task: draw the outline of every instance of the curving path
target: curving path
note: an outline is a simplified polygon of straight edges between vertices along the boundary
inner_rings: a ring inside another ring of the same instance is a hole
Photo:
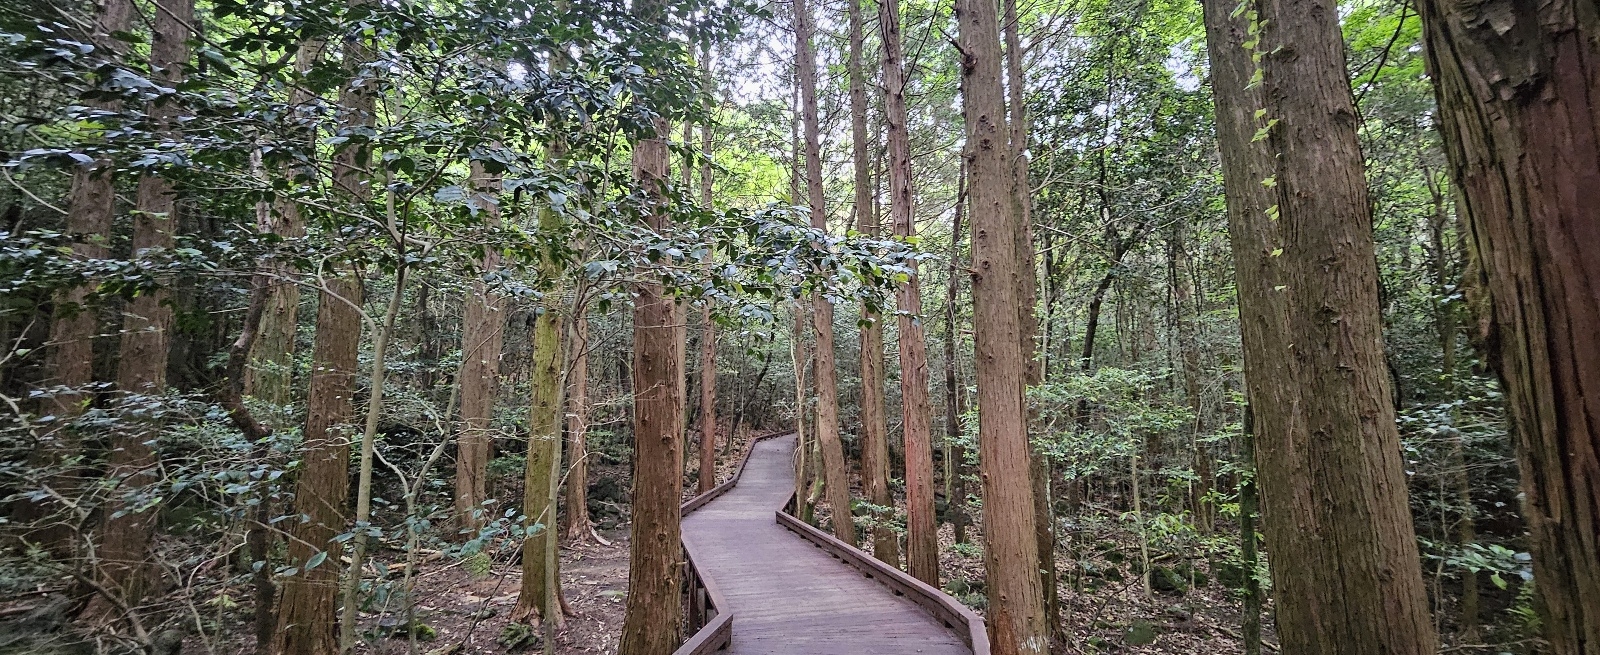
[[[737,485],[683,519],[683,542],[703,574],[716,582],[734,616],[732,645],[726,652],[740,654],[827,655],[878,654],[971,655],[972,651],[955,633],[917,604],[834,558],[776,522],[775,516],[792,494],[794,435],[757,441]]]

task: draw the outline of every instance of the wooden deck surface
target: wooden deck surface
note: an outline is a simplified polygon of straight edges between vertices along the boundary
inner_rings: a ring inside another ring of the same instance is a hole
[[[683,519],[683,541],[703,574],[718,586],[734,616],[731,654],[832,655],[879,654],[970,655],[971,651],[956,634],[911,600],[893,594],[887,587],[829,556],[826,552],[776,523],[775,515],[792,493],[794,435],[757,441],[738,485]]]

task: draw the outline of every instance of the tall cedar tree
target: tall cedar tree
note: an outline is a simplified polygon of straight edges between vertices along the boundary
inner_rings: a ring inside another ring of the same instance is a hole
[[[643,282],[635,285],[633,365],[635,454],[629,583],[619,655],[668,655],[680,644],[682,615],[679,492],[683,466],[684,388],[684,333],[678,304],[660,282]],[[633,174],[657,209],[647,218],[649,228],[667,230],[669,219],[665,206],[669,153],[665,119],[656,120],[656,137],[639,141],[633,149]]]
[[[140,293],[125,306],[117,369],[117,389],[138,404],[138,396],[164,394],[167,384],[167,369],[174,315],[165,288]],[[118,500],[103,527],[98,553],[101,584],[129,606],[137,606],[147,587],[149,549],[156,525],[156,511],[137,511]],[[178,217],[178,204],[173,184],[155,172],[147,172],[138,180],[133,219],[132,247],[135,254],[156,256],[172,248]],[[169,88],[181,84],[189,58],[189,29],[194,17],[194,0],[174,0],[156,10],[151,22],[150,66],[155,80]],[[153,482],[156,454],[148,443],[155,437],[157,426],[138,420],[113,437],[108,476],[128,492]],[[147,108],[157,131],[167,138],[174,137],[179,124],[179,107],[160,99]],[[108,599],[96,598],[96,605]]]
[[[901,376],[902,416],[907,508],[906,569],[914,577],[937,588],[939,583],[937,533],[934,492],[928,362],[922,313],[919,277],[913,261],[912,275],[897,291]],[[882,40],[882,73],[887,144],[890,213],[895,236],[903,238],[915,237],[916,232],[913,216],[910,154],[899,0],[880,0],[879,22]]]
[[[99,325],[96,311],[87,305],[90,287],[74,286],[57,293],[53,302],[47,355],[45,384],[64,388],[48,397],[41,412],[64,420],[79,416],[88,406],[89,398],[81,391],[93,381],[94,341]],[[71,240],[71,258],[81,262],[106,259],[115,210],[114,161],[103,156],[87,166],[74,169],[67,201],[66,234]],[[130,30],[134,8],[129,0],[107,0],[97,3],[92,43],[107,60],[120,60],[126,55],[127,45],[112,35]],[[66,549],[73,538],[64,524],[53,522],[29,535],[30,542]],[[64,442],[38,449],[37,456],[48,461],[63,462],[79,450],[77,435],[66,433]],[[18,502],[18,523],[26,525],[49,509]],[[70,498],[75,482],[70,474],[50,485]],[[90,105],[112,112],[122,108],[119,101],[96,101]]]
[[[867,500],[874,506],[892,508],[893,502],[888,485],[889,469],[884,366],[883,316],[863,309],[863,319],[870,323],[860,329],[862,452],[862,476]],[[868,153],[866,80],[863,62],[864,37],[862,0],[848,0],[849,47],[847,61],[853,155],[855,224],[861,233],[875,238],[879,234],[870,169],[873,162]],[[889,527],[892,511],[874,515],[871,538],[873,555],[880,560],[898,567],[897,536]]]
[[[1473,265],[1469,275],[1470,300],[1485,330],[1481,340],[1506,392],[1518,451],[1537,591],[1545,611],[1543,621],[1553,654],[1600,654],[1600,497],[1600,339],[1594,338],[1600,315],[1600,143],[1600,17],[1592,4],[1568,0],[1534,3],[1499,0],[1469,4],[1422,0],[1419,4],[1427,47],[1429,70],[1436,86],[1441,127]]]
[[[1018,263],[1016,270],[1019,302],[1019,321],[1026,372],[1021,393],[1026,408],[1026,388],[1043,383],[1038,335],[1041,324],[1036,311],[1038,287],[1032,231],[1032,209],[1031,188],[1028,175],[1028,117],[1026,108],[1023,54],[1016,0],[1004,0],[1002,4],[1008,102],[1007,100],[1013,211],[1018,228],[1015,234]],[[1060,631],[1054,552],[1055,546],[1054,518],[1050,501],[1051,466],[1047,454],[1033,447],[1030,437],[1030,469],[1035,511],[1035,536],[1040,557],[1039,569],[1047,619],[1052,636]],[[1035,416],[1030,412],[1028,422],[1031,435]]]
[[[280,592],[278,626],[272,648],[273,652],[331,655],[341,652],[336,635],[336,600],[342,543],[333,539],[345,530],[349,483],[350,435],[347,429],[354,415],[353,397],[359,357],[363,294],[361,282],[352,266],[334,263],[320,289],[312,356],[303,452],[296,484],[294,514],[301,518],[290,526],[289,561],[298,571],[285,579]],[[374,119],[374,83],[360,75],[360,64],[370,58],[367,44],[355,38],[345,42],[344,58],[351,81],[342,88],[339,101],[344,125],[351,127],[371,125]],[[346,146],[334,153],[332,167],[334,193],[348,204],[365,204],[372,197],[366,178],[371,152],[363,143]]]
[[[1284,652],[1340,654],[1355,644],[1375,652],[1419,655],[1433,652],[1435,640],[1423,588],[1382,344],[1371,214],[1335,3],[1327,0],[1270,0],[1260,5],[1262,84],[1259,93],[1249,87],[1252,53],[1238,48],[1238,29],[1217,6],[1208,11],[1220,133],[1241,309],[1247,385],[1256,420],[1258,479],[1265,502],[1264,524],[1278,598],[1277,625]],[[1258,127],[1269,128],[1264,145],[1255,135]]]
[[[459,396],[460,409],[455,481],[455,508],[458,525],[474,534],[486,524],[487,477],[493,432],[493,420],[505,323],[505,299],[484,280],[499,267],[500,253],[492,248],[486,248],[477,263],[480,273],[471,283],[463,309]],[[500,221],[500,211],[496,196],[500,188],[499,177],[487,172],[480,162],[472,162],[471,169],[475,205],[482,214],[486,228],[498,229]]]
[[[833,325],[834,307],[824,295],[818,293],[813,296],[813,323],[817,341],[815,348],[815,380],[817,400],[816,432],[822,458],[823,480],[830,509],[834,535],[844,542],[854,545],[856,541],[847,464],[839,431],[837,379]],[[798,84],[801,98],[801,119],[803,124],[805,180],[812,227],[827,231],[827,217],[823,187],[817,97],[817,75],[815,57],[811,41],[815,28],[807,0],[794,0]]]
[[[1018,292],[1018,226],[1013,205],[1011,155],[1006,126],[999,25],[995,3],[978,0],[958,0],[955,6],[962,58],[961,73],[972,218],[972,266],[975,348],[979,411],[979,456],[983,493],[985,566],[989,603],[987,624],[993,652],[1004,655],[1047,653],[1049,642],[1041,585],[1027,430],[1027,415],[1022,392],[1026,374]]]

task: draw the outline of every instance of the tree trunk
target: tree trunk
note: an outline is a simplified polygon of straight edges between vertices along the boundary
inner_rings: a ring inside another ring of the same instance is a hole
[[[174,314],[164,287],[136,295],[125,307],[117,369],[117,389],[131,398],[161,395],[166,391],[168,361]],[[149,548],[156,526],[157,511],[149,507],[137,512],[119,498],[113,499],[96,554],[99,559],[101,584],[118,595],[130,607],[137,606],[147,587]],[[173,247],[178,208],[173,184],[156,174],[146,173],[138,181],[131,244],[136,257],[157,256]],[[153,16],[150,64],[155,79],[167,87],[180,85],[189,59],[188,37],[195,10],[193,0],[175,0]],[[137,418],[113,436],[107,477],[117,483],[117,494],[128,493],[155,482],[156,454],[148,443],[159,435],[159,426]],[[155,102],[148,110],[159,131],[175,137],[178,126],[177,107]],[[102,614],[109,607],[97,607],[108,599],[97,598],[88,610],[91,616]]]
[[[807,400],[806,389],[807,385],[805,369],[810,356],[806,349],[804,324],[806,320],[804,305],[797,301],[790,304],[794,322],[791,334],[791,360],[795,375],[795,429],[797,436],[797,445],[795,455],[795,492],[798,505],[804,503],[809,467],[808,459],[809,443],[806,426]],[[796,507],[797,514],[803,511],[803,507]]]
[[[700,393],[700,472],[697,480],[699,493],[707,492],[716,485],[716,434],[718,426],[716,407],[717,372],[716,367],[716,331],[709,300],[703,303],[701,312]],[[713,184],[711,160],[712,150],[712,129],[709,120],[701,125],[701,157],[700,178],[701,204],[708,210],[713,208]],[[709,50],[702,55],[701,68],[704,82],[710,87],[711,78]]]
[[[983,518],[988,606],[987,625],[994,653],[1047,653],[1050,636],[1040,584],[1038,544],[1027,435],[1027,413],[1022,394],[1028,370],[1020,322],[1022,298],[1018,298],[1019,230],[1012,202],[1014,178],[1005,120],[999,23],[994,4],[978,0],[957,0],[955,11],[959,26],[959,47],[964,56],[962,71],[967,157],[971,185],[973,289],[979,411],[980,466],[983,483]]]
[[[1344,54],[1333,3],[1326,0],[1266,0],[1261,13],[1264,84],[1259,92],[1245,86],[1255,74],[1250,53],[1242,49],[1247,26],[1228,17],[1234,6],[1208,2],[1206,11],[1240,306],[1250,401],[1257,423],[1258,480],[1265,498],[1264,521],[1278,603],[1277,626],[1284,653],[1340,653],[1354,644],[1393,655],[1433,653],[1436,639],[1429,619],[1383,355],[1371,217]],[[1266,142],[1253,137],[1258,127],[1268,127]]]
[[[1189,448],[1197,481],[1190,489],[1190,504],[1193,509],[1195,526],[1202,535],[1209,535],[1215,530],[1215,515],[1214,508],[1209,498],[1213,488],[1212,456],[1210,450],[1201,439],[1206,429],[1201,387],[1200,352],[1196,331],[1198,313],[1193,306],[1189,276],[1189,256],[1184,235],[1185,226],[1180,225],[1173,228],[1169,249],[1170,285],[1173,291],[1177,332],[1185,397],[1192,416]]]
[[[346,428],[354,417],[353,395],[359,360],[363,295],[361,282],[352,267],[334,263],[321,282],[313,348],[302,462],[296,486],[294,511],[301,519],[290,527],[289,563],[299,570],[283,581],[279,601],[278,629],[273,641],[273,652],[312,655],[334,655],[341,651],[335,631],[337,624],[338,565],[343,546],[333,538],[345,531],[349,483],[350,436]],[[332,167],[334,193],[346,202],[359,206],[371,198],[366,178],[371,152],[364,144],[344,147],[334,153]],[[367,83],[353,83],[342,90],[339,103],[345,110],[347,126],[372,125],[376,98]],[[347,40],[344,55],[348,74],[354,75],[358,66],[370,56],[365,43]],[[318,566],[307,566],[320,555]]]
[[[77,286],[58,291],[53,300],[43,386],[59,386],[43,401],[40,414],[57,416],[61,425],[82,414],[92,400],[85,389],[93,382],[94,340],[100,328],[95,308],[88,306],[89,286]],[[112,233],[115,210],[114,161],[102,157],[86,167],[74,168],[67,202],[66,235],[72,239],[70,257],[80,263],[109,257],[108,238]],[[28,539],[61,555],[72,556],[75,537],[63,523],[43,520],[49,513],[67,509],[49,501],[40,504],[16,503],[16,523],[31,527]],[[126,54],[126,45],[111,35],[129,30],[135,6],[127,0],[106,0],[96,4],[94,32],[91,37],[96,48],[106,50],[106,59],[121,60]],[[55,443],[44,443],[33,454],[34,463],[58,468],[79,452],[79,435],[64,429]],[[54,474],[50,486],[69,499],[78,496],[81,472],[68,469]],[[109,111],[119,111],[122,103],[109,101],[90,105]]]
[[[320,296],[315,331],[303,451],[295,491],[294,513],[301,518],[289,524],[288,563],[299,570],[283,580],[278,605],[280,609],[272,651],[279,653],[305,653],[309,655],[333,655],[341,652],[335,634],[339,569],[337,565],[344,546],[333,538],[346,530],[350,449],[348,427],[354,415],[353,397],[361,333],[361,284],[347,267],[328,280]],[[306,565],[321,552],[325,560],[313,568]],[[355,175],[345,163],[340,175]]]
[[[455,479],[455,508],[457,520],[461,528],[469,531],[468,539],[475,539],[488,520],[485,504],[487,497],[486,481],[494,431],[493,420],[505,323],[505,299],[483,279],[499,268],[500,252],[486,248],[478,264],[481,274],[473,281],[463,309],[462,360],[459,376],[460,394],[460,430],[458,434]],[[500,187],[499,177],[486,172],[482,164],[474,162],[471,170],[475,193],[474,203],[483,214],[485,227],[491,230],[499,228],[500,212],[497,197]]]
[[[1043,382],[1038,336],[1040,324],[1037,314],[1038,285],[1031,219],[1031,186],[1029,181],[1027,143],[1029,128],[1026,107],[1023,53],[1020,37],[1020,23],[1015,0],[1003,0],[1002,20],[1006,62],[1012,199],[1017,227],[1017,277],[1022,345],[1026,369],[1022,390],[1024,407],[1029,408],[1025,389]],[[1035,533],[1040,557],[1039,568],[1046,616],[1051,636],[1061,633],[1054,555],[1056,543],[1050,485],[1053,467],[1047,455],[1033,447],[1031,436],[1036,416],[1030,407],[1028,414],[1030,469],[1035,511]]]
[[[902,416],[907,508],[906,570],[914,577],[935,587],[939,586],[937,527],[934,494],[929,376],[918,270],[914,262],[910,278],[896,290],[899,313],[897,324],[900,346]],[[905,84],[899,0],[881,0],[879,21],[882,39],[882,73],[887,144],[890,212],[895,236],[905,238],[915,237],[908,121],[904,90]],[[953,340],[954,297],[945,311],[952,337],[946,345],[946,392],[951,402],[954,398]],[[957,428],[953,402],[947,406],[947,431]],[[958,204],[955,233],[959,234],[960,210]],[[947,498],[947,507],[955,508],[956,500]],[[952,269],[950,293],[956,288]]]
[[[856,542],[848,470],[838,425],[838,394],[833,325],[834,307],[821,293],[813,296],[813,322],[817,340],[815,381],[817,397],[816,431],[822,457],[824,483],[828,502],[832,511],[832,529],[835,536],[853,546]],[[812,228],[827,231],[827,216],[823,189],[817,99],[817,76],[815,58],[811,42],[814,26],[807,0],[796,0],[794,10],[798,84],[800,88],[804,144],[805,179]]]
[[[628,596],[619,655],[669,655],[680,645],[682,616],[679,495],[683,456],[682,441],[684,418],[684,336],[678,304],[660,283],[644,282],[635,286],[634,322],[635,458]],[[634,177],[658,207],[664,203],[668,161],[665,121],[657,119],[657,137],[636,143],[633,154]],[[664,210],[648,217],[650,229],[666,230],[669,218]]]
[[[580,307],[573,320],[571,347],[575,349],[568,385],[567,453],[571,463],[567,472],[566,489],[567,514],[565,532],[567,540],[573,542],[587,540],[595,533],[587,508],[588,464],[586,436],[589,419],[588,397],[589,323],[585,310]]]
[[[947,514],[953,529],[955,543],[967,543],[966,530],[968,519],[966,508],[966,491],[962,468],[966,456],[964,448],[956,446],[962,435],[963,393],[958,378],[957,346],[960,334],[957,325],[957,307],[960,277],[959,243],[962,235],[962,221],[967,205],[967,171],[965,157],[959,165],[957,197],[952,218],[951,245],[946,279],[947,291],[945,314],[947,338],[944,347],[945,369],[945,426],[947,442],[946,460]]]
[[[898,567],[898,538],[888,525],[892,519],[894,502],[888,489],[889,467],[884,368],[883,317],[864,306],[862,318],[869,323],[860,329],[861,418],[863,431],[861,472],[867,500],[872,506],[890,508],[872,515],[872,551],[877,559]],[[849,49],[847,62],[853,154],[854,186],[854,216],[857,230],[870,237],[879,236],[879,223],[876,215],[871,171],[872,161],[868,148],[866,84],[862,52],[864,45],[862,0],[848,0]]]
[[[553,545],[558,500],[555,496],[561,453],[561,380],[565,359],[562,348],[559,294],[549,293],[534,325],[528,445],[524,479],[523,506],[525,536],[522,545],[522,577],[518,602],[511,615],[512,621],[563,621],[561,609],[547,604],[550,599],[560,597],[560,588],[550,589],[546,582],[559,579],[556,571],[547,570],[546,550]],[[539,223],[541,231],[553,234],[561,230],[562,217],[553,207],[541,208]],[[558,284],[562,271],[553,262],[543,261],[538,273],[548,284]],[[562,148],[551,148],[558,153]]]
[[[1256,469],[1254,459],[1255,441],[1253,412],[1247,403],[1244,414],[1241,449],[1243,476],[1238,491],[1241,564],[1244,570],[1242,630],[1244,655],[1261,655],[1261,626],[1262,594],[1256,572],[1258,566],[1256,521],[1258,514],[1258,499],[1255,478]],[[1209,4],[1206,11],[1212,10]]]
[[[1600,20],[1592,4],[1563,1],[1540,3],[1493,1],[1465,5],[1427,0],[1420,3],[1430,73],[1436,84],[1441,126],[1472,263],[1469,279],[1472,305],[1486,331],[1482,336],[1485,353],[1502,379],[1517,445],[1537,590],[1544,609],[1543,624],[1553,654],[1600,654],[1600,500],[1600,342],[1593,334],[1600,321],[1600,257],[1593,248],[1600,238],[1600,128],[1596,125]]]

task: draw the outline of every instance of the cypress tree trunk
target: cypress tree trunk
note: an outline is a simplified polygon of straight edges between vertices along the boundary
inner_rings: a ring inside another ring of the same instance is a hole
[[[1278,600],[1277,625],[1284,652],[1340,654],[1356,643],[1374,652],[1420,655],[1433,652],[1436,638],[1428,616],[1382,348],[1372,224],[1341,37],[1333,4],[1325,0],[1266,0],[1261,9],[1263,83],[1259,94],[1245,87],[1255,72],[1250,53],[1242,49],[1244,26],[1227,17],[1234,7],[1206,6],[1238,288],[1250,403],[1256,417],[1258,480],[1265,497],[1264,522]],[[1257,127],[1269,128],[1265,143],[1254,137]]]
[[[919,278],[914,263],[911,278],[897,290],[900,355],[903,437],[906,474],[907,520],[907,572],[916,578],[936,587],[939,583],[937,529],[934,494],[929,377]],[[904,93],[905,83],[899,5],[899,0],[880,0],[880,28],[883,42],[882,67],[887,144],[890,209],[895,236],[905,238],[916,236],[913,216],[908,121]],[[954,329],[946,346],[947,431],[957,429],[954,413]],[[954,299],[946,309],[946,320],[953,327]],[[958,206],[955,231],[958,235],[961,210]],[[947,498],[947,507],[956,508],[956,500]],[[949,283],[954,294],[954,274]]]
[[[1004,0],[1002,21],[1007,73],[1008,120],[1012,178],[1011,195],[1018,228],[1016,233],[1018,262],[1017,277],[1022,345],[1026,368],[1022,391],[1024,407],[1028,407],[1025,388],[1043,383],[1038,336],[1040,325],[1036,310],[1038,287],[1031,219],[1031,187],[1028,176],[1028,121],[1019,19],[1015,0]],[[1061,632],[1054,556],[1056,543],[1050,484],[1053,469],[1048,456],[1034,448],[1029,437],[1030,470],[1036,518],[1035,533],[1040,557],[1039,568],[1047,621],[1052,636]],[[1035,414],[1030,408],[1028,415],[1028,428],[1031,436]]]
[[[954,8],[959,26],[967,153],[971,189],[973,286],[979,413],[979,433],[988,607],[987,626],[995,653],[1047,653],[1050,638],[1041,586],[1035,507],[1031,481],[1026,409],[1022,392],[1027,373],[1027,357],[1023,351],[1022,300],[1018,295],[1019,233],[1013,202],[1014,175],[1006,130],[999,24],[995,5],[981,0],[958,0]]]
[[[483,278],[499,268],[500,254],[492,249],[486,249],[478,264],[482,272],[472,283],[463,309],[462,360],[459,376],[460,394],[460,430],[458,434],[455,479],[455,512],[460,527],[471,532],[471,539],[486,523],[484,504],[487,499],[486,480],[492,445],[494,405],[497,394],[505,324],[505,301]],[[486,172],[482,164],[474,162],[472,166],[472,180],[475,187],[475,204],[484,215],[485,227],[496,230],[500,222],[500,210],[496,198],[500,188],[499,177]]]
[[[863,319],[870,322],[860,330],[862,446],[862,477],[867,499],[872,505],[892,508],[894,503],[888,488],[889,455],[884,387],[883,321],[881,316],[863,307]],[[847,65],[848,70],[854,177],[854,212],[858,231],[873,238],[879,235],[879,224],[875,214],[866,122],[867,104],[862,56],[864,41],[862,0],[848,0],[849,47]],[[875,557],[898,567],[897,536],[886,526],[892,518],[892,511],[873,515],[872,548]]]
[[[301,469],[296,484],[294,512],[302,519],[290,526],[289,562],[298,572],[285,578],[280,591],[278,625],[272,644],[273,652],[312,655],[331,655],[341,652],[336,633],[337,620],[338,564],[344,547],[333,538],[345,531],[349,483],[350,436],[346,429],[354,415],[353,397],[359,357],[363,295],[361,283],[352,267],[336,263],[323,273],[315,328]],[[371,152],[363,145],[352,145],[335,152],[332,164],[334,194],[354,206],[369,202],[371,195],[366,178]],[[340,102],[348,126],[370,125],[373,121],[375,100],[372,89],[357,81],[357,68],[370,57],[365,44],[354,40],[345,43],[344,57],[352,82],[341,89]]]
[[[95,309],[87,305],[90,288],[82,286],[63,289],[53,298],[44,386],[56,385],[65,388],[46,397],[40,413],[57,416],[62,424],[82,414],[91,399],[82,389],[93,382],[94,342],[99,326]],[[114,162],[103,156],[86,167],[74,168],[67,202],[66,235],[71,238],[71,257],[78,262],[108,258],[107,239],[111,234],[115,209]],[[96,4],[95,26],[91,38],[97,51],[108,60],[119,60],[126,55],[126,45],[111,35],[129,30],[134,10],[133,3],[126,0],[105,0]],[[59,466],[80,451],[78,435],[63,430],[58,442],[45,444],[34,453],[33,462],[47,466]],[[74,537],[64,524],[50,521],[30,531],[29,540],[64,555],[72,552]],[[35,525],[50,512],[65,510],[53,502],[37,504],[16,503],[16,522],[24,526]],[[62,470],[52,481],[50,486],[69,498],[78,496],[79,472]],[[109,101],[90,104],[108,111],[121,110],[121,102]]]
[[[684,334],[678,305],[659,282],[636,284],[634,307],[634,429],[636,445],[628,593],[619,655],[669,655],[681,642],[682,607],[680,586],[682,554],[679,507],[680,476],[683,467],[684,385]],[[636,143],[633,153],[634,177],[659,207],[664,201],[668,162],[665,121],[657,119],[657,137]],[[666,230],[669,218],[664,211],[648,217],[650,229]]]
[[[173,311],[165,287],[136,295],[125,307],[118,359],[116,386],[123,394],[159,396],[166,391]],[[156,525],[156,510],[135,511],[118,499],[113,499],[97,551],[101,583],[130,607],[137,606],[147,587],[149,549]],[[173,184],[156,173],[146,173],[138,180],[131,246],[136,256],[157,255],[173,247],[178,207]],[[153,16],[150,64],[155,79],[169,87],[181,84],[189,58],[188,37],[194,13],[193,0],[177,0]],[[127,493],[154,482],[156,456],[148,442],[156,437],[159,426],[134,419],[136,423],[119,430],[113,438],[107,476],[117,484],[116,494]],[[178,108],[159,101],[147,109],[159,132],[175,137],[178,126]],[[106,599],[97,598],[88,610],[90,617],[104,613]]]
[[[1551,652],[1563,655],[1600,653],[1600,525],[1600,369],[1600,341],[1593,336],[1600,319],[1600,212],[1600,153],[1599,98],[1600,18],[1592,4],[1565,0],[1542,3],[1492,1],[1470,4],[1420,1],[1430,74],[1435,83],[1443,135],[1472,266],[1468,275],[1471,303],[1486,331],[1482,345],[1503,383],[1516,439],[1537,590]]]
[[[817,397],[816,431],[821,452],[824,483],[827,499],[832,511],[832,528],[834,535],[844,542],[854,545],[856,541],[847,464],[839,431],[837,380],[833,326],[834,307],[824,296],[818,294],[813,297],[813,324],[817,340],[815,381]],[[813,20],[806,0],[796,0],[794,9],[798,82],[800,90],[804,145],[805,180],[812,227],[825,231],[828,227],[822,179],[817,99],[817,71],[811,40],[814,29]]]

